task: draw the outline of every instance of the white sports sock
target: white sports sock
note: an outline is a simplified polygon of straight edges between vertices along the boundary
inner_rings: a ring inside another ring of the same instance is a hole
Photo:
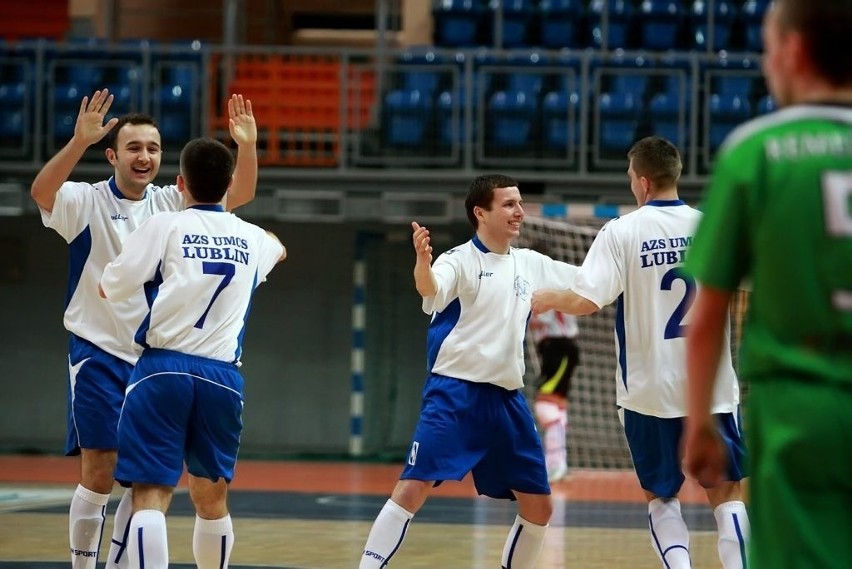
[[[714,509],[714,515],[716,519],[718,531],[718,551],[720,560],[724,569],[743,569],[746,565],[745,559],[746,553],[746,547],[750,534],[750,525],[744,502],[738,501],[732,501],[721,504]]]
[[[192,544],[193,552],[198,569],[224,569],[228,567],[229,559],[234,543],[233,523],[229,514],[222,518],[214,520],[207,520],[196,516]]]
[[[687,569],[691,567],[689,555],[689,533],[681,512],[679,500],[675,499],[665,500],[659,498],[649,502],[649,526],[652,542],[652,546],[665,567],[669,569]]]
[[[69,539],[72,569],[95,569],[101,540],[106,513],[106,507],[111,494],[99,494],[79,485],[76,489],[69,508]]]
[[[161,512],[156,510],[141,510],[133,514],[130,525],[127,553],[129,557],[129,567],[133,569],[164,569],[168,567],[168,545],[165,515]]]
[[[400,548],[404,539],[411,520],[415,516],[388,498],[373,524],[362,554],[359,569],[379,569],[388,565],[392,557]]]
[[[517,515],[504,545],[501,565],[503,569],[530,569],[534,568],[542,547],[548,526],[534,524]]]
[[[125,569],[129,568],[127,550],[127,539],[130,521],[132,514],[132,489],[127,487],[116,509],[114,517],[114,522],[113,533],[106,563],[106,569]]]

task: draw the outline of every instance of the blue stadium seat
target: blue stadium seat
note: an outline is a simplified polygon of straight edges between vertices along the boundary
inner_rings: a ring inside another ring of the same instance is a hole
[[[771,95],[765,95],[759,99],[756,105],[756,114],[761,115],[766,114],[777,110],[777,104]]]
[[[759,61],[746,57],[726,56],[718,58],[708,69],[712,78],[710,92],[739,95],[749,98],[759,78]]]
[[[52,125],[53,131],[53,138],[59,146],[64,145],[73,135],[77,117],[77,110],[61,110],[57,109],[55,112]]]
[[[493,148],[521,150],[529,148],[531,144],[538,110],[538,97],[522,92],[498,91],[493,94],[489,101],[486,115],[489,132],[488,141]]]
[[[763,49],[763,45],[761,32],[764,13],[768,8],[770,0],[746,0],[742,7],[741,18],[745,34],[745,49],[748,51],[761,52]]]
[[[655,94],[649,103],[648,114],[651,129],[655,134],[671,141],[683,152],[687,147],[689,140],[688,120],[689,116],[686,101],[681,101],[679,95],[664,92]]]
[[[581,0],[541,0],[539,5],[540,23],[540,43],[543,47],[552,49],[567,48],[578,48],[582,40],[580,36],[581,22],[584,15],[584,7]]]
[[[403,53],[399,60],[400,66],[402,89],[424,91],[432,93],[439,89],[441,81],[441,72],[429,70],[428,66],[443,64],[443,60],[435,50],[428,47],[419,47],[410,49]]]
[[[446,47],[471,47],[477,45],[478,30],[484,11],[482,6],[478,0],[438,0],[433,9],[435,41],[436,45]]]
[[[643,0],[640,6],[641,40],[641,47],[650,50],[667,50],[676,48],[683,17],[683,7],[680,0]]]
[[[394,90],[387,93],[384,102],[385,124],[384,135],[386,143],[391,146],[404,147],[416,147],[424,143],[432,120],[433,104],[430,94],[415,90]]]
[[[709,122],[708,141],[710,150],[715,152],[727,136],[736,126],[752,117],[751,105],[746,97],[734,94],[721,94],[715,93],[710,96],[709,103]]]
[[[693,70],[691,61],[685,54],[674,51],[670,51],[660,58],[656,67],[667,71],[661,78],[659,86],[659,92],[665,93],[670,95],[679,96],[682,92],[690,101],[692,96],[692,76]]]
[[[708,29],[710,4],[709,0],[695,0],[690,11],[690,18],[692,26],[692,38],[691,47],[697,50],[706,50],[711,47],[713,51],[728,50],[731,46],[730,42],[732,28],[737,18],[737,13],[735,5],[727,0],[714,0],[713,25],[713,30]],[[709,36],[712,31],[712,38]]]
[[[576,146],[579,142],[579,120],[580,96],[575,92],[556,91],[548,93],[544,98],[542,107],[542,132],[544,147],[549,150],[566,151],[569,146]]]
[[[611,49],[628,47],[629,32],[634,16],[634,9],[632,3],[628,0],[592,0],[588,9],[588,16],[591,30],[592,42],[595,47]],[[604,38],[602,23],[604,7],[608,7],[608,38]]]
[[[546,73],[534,68],[548,65],[549,61],[545,54],[536,50],[528,51],[517,50],[510,53],[506,61],[508,67],[515,68],[508,72],[506,79],[508,91],[521,91],[536,96],[541,92],[545,79]]]
[[[464,107],[465,103],[465,91],[461,89],[456,91],[444,91],[438,94],[436,102],[437,128],[437,136],[439,144],[447,146],[464,143],[465,125]],[[453,116],[454,108],[457,114]]]
[[[27,88],[25,83],[21,82],[15,82],[11,81],[7,82],[4,80],[2,84],[0,84],[0,105],[8,109],[13,107],[22,106],[27,94]]]
[[[11,110],[5,109],[0,112],[0,140],[6,141],[13,140],[19,140],[23,139],[26,128],[26,118],[23,110]]]
[[[163,109],[189,111],[193,103],[192,91],[188,88],[177,84],[172,85],[165,85],[159,91],[159,98],[155,103],[155,107]]]
[[[602,83],[605,91],[618,92],[630,92],[641,100],[648,89],[651,77],[647,72],[653,65],[653,61],[643,54],[626,56],[622,51],[606,61],[602,70]]]
[[[75,85],[87,92],[92,92],[102,85],[104,77],[103,67],[101,65],[92,63],[71,63],[64,67],[65,72],[64,83]],[[56,69],[62,69],[59,64]]]
[[[534,26],[532,26],[536,13],[536,6],[534,0],[491,0],[492,11],[502,4],[502,28],[501,32],[502,48],[513,48],[524,47],[538,44],[538,38],[533,37]]]
[[[53,102],[58,110],[67,110],[69,109],[77,111],[81,103],[82,97],[92,95],[87,89],[83,89],[74,84],[56,85],[53,92]]]
[[[169,111],[167,112],[161,112],[157,117],[157,121],[162,140],[164,147],[178,149],[191,138],[191,118],[186,112],[180,111]]]
[[[615,93],[603,93],[598,101],[598,108],[600,116],[600,123],[599,143],[601,151],[610,152],[626,152],[634,142],[639,119],[642,109],[642,101],[631,92],[617,92]]]

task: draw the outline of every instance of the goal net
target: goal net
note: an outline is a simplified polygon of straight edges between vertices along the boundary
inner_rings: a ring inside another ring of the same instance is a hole
[[[569,410],[568,442],[570,467],[586,469],[632,469],[632,464],[624,435],[616,413],[615,397],[616,355],[614,337],[615,308],[614,303],[591,315],[580,317],[578,321],[580,332],[577,340],[580,350],[580,362],[572,379]],[[579,266],[599,230],[608,219],[595,217],[548,218],[527,214],[517,246],[522,247],[544,247],[549,256]],[[732,347],[736,364],[736,347],[738,343],[740,324],[746,301],[745,295],[736,295],[732,314]],[[529,395],[534,396],[537,366],[535,350],[528,344],[527,355],[530,359],[525,380]]]

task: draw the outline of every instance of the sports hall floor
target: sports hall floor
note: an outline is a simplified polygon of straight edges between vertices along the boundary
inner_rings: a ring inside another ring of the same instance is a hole
[[[240,461],[231,487],[230,506],[237,541],[231,559],[231,568],[348,569],[357,568],[361,550],[374,518],[396,482],[402,465],[352,462]],[[553,485],[555,511],[538,569],[656,569],[661,566],[652,550],[646,525],[647,509],[633,472],[574,471],[566,480]],[[60,569],[69,567],[67,548],[67,509],[76,482],[78,462],[73,458],[0,455],[0,569]],[[460,482],[446,482],[436,490],[412,523],[402,550],[395,556],[392,568],[499,569],[503,541],[516,512],[513,503],[477,497],[470,479]],[[713,518],[702,491],[688,480],[681,497],[684,515],[692,534],[691,550],[694,569],[718,568]],[[174,498],[168,519],[171,566],[180,569],[192,567],[191,539],[194,516],[183,484]],[[115,492],[109,514],[113,512],[121,491]],[[107,526],[104,541],[112,534]]]

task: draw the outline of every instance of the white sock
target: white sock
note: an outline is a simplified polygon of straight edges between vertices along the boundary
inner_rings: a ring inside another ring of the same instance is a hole
[[[233,523],[229,514],[222,518],[214,520],[207,520],[196,516],[192,545],[195,560],[198,569],[224,569],[228,567],[229,559],[234,543]]]
[[[378,569],[386,566],[390,561],[392,557],[400,548],[404,539],[411,520],[415,516],[388,498],[373,524],[362,554],[359,569]]]
[[[113,533],[106,563],[106,569],[125,569],[129,568],[127,550],[127,539],[132,511],[132,489],[127,487],[116,509],[114,517],[114,522]]]
[[[130,525],[127,553],[129,557],[129,567],[133,569],[164,569],[168,567],[168,546],[166,522],[164,513],[156,510],[141,510],[133,514]]]
[[[69,508],[69,539],[72,569],[95,569],[101,540],[106,513],[106,507],[111,494],[99,494],[79,485],[76,489]]]
[[[505,543],[502,556],[502,569],[532,569],[535,565],[540,553],[548,525],[543,526],[532,523],[517,515]]]
[[[689,555],[689,533],[681,512],[679,500],[675,499],[665,500],[659,498],[649,502],[649,525],[652,541],[652,546],[665,567],[672,569],[688,569],[691,565]]]
[[[746,545],[750,536],[750,525],[744,502],[739,501],[732,501],[721,504],[714,509],[714,515],[716,519],[718,531],[718,553],[724,569],[743,569],[746,565],[745,559],[746,553]]]
[[[557,403],[547,400],[542,400],[534,402],[534,411],[537,423],[542,431],[542,438],[545,454],[546,466],[549,474],[555,472],[567,466],[566,432],[567,420],[567,410],[560,407]]]

